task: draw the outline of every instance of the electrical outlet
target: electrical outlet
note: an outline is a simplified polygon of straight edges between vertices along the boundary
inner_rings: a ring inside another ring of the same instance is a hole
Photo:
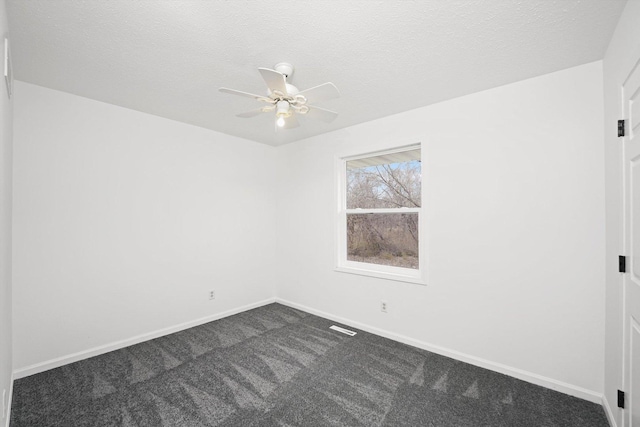
[[[387,313],[387,302],[385,301],[381,301],[380,306],[381,312],[386,313]]]
[[[212,290],[210,291],[209,292],[209,300],[214,300],[215,298],[215,292],[216,291]]]

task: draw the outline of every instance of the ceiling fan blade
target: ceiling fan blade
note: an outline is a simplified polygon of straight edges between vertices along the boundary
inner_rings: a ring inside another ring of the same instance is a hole
[[[253,110],[239,114],[235,115],[238,117],[245,118],[250,118],[258,115],[264,112],[265,111],[261,108],[259,109]]]
[[[285,122],[284,126],[281,127],[285,129],[290,129],[295,128],[300,126],[299,122],[296,117],[295,115],[288,116],[290,117],[285,118]]]
[[[288,94],[286,86],[286,79],[284,75],[277,71],[265,68],[258,68],[268,88],[272,91],[280,91],[284,96]]]
[[[268,97],[266,96],[258,95],[240,91],[232,89],[221,87],[223,88],[219,88],[219,91],[225,93],[237,95],[251,98],[260,100],[263,99],[268,99]]]
[[[318,86],[310,88],[300,92],[299,95],[303,95],[307,100],[307,104],[311,104],[323,101],[340,97],[340,93],[337,88],[333,83],[328,82]]]
[[[309,106],[309,111],[304,115],[314,119],[323,121],[327,123],[331,122],[336,119],[339,113],[332,111],[313,106]]]

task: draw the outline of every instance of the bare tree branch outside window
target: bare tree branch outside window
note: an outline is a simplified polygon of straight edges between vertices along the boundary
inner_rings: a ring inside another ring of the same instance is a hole
[[[347,162],[347,245],[347,260],[417,269],[419,265],[419,212],[402,213],[402,208],[421,208],[421,162],[417,159],[385,164],[386,156],[380,156],[370,161],[370,166],[356,167]],[[366,213],[358,213],[357,209],[370,210]],[[419,160],[419,148],[413,156]],[[376,209],[385,209],[384,213],[375,212]],[[398,209],[397,213],[389,210]]]

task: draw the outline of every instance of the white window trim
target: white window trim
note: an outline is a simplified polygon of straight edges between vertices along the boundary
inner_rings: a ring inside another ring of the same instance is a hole
[[[427,245],[426,246],[427,226],[425,204],[425,163],[424,144],[420,142],[400,146],[361,153],[340,155],[336,157],[337,194],[336,225],[336,272],[346,273],[417,284],[426,285]],[[346,209],[346,163],[351,160],[411,150],[420,147],[422,168],[422,180],[421,191],[422,207],[418,208],[383,209]],[[367,213],[371,212],[384,213],[392,213],[419,212],[419,269],[414,269],[351,261],[347,260],[347,247],[346,224],[347,212]],[[422,137],[413,141],[422,141]]]

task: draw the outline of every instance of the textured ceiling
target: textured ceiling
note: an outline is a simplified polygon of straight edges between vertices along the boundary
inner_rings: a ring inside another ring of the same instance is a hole
[[[278,145],[523,79],[602,59],[611,35],[626,1],[622,0],[510,0],[454,1],[449,0],[339,1],[264,0],[260,1],[122,0],[8,0],[8,11],[15,78],[20,80],[273,145]],[[300,128],[274,132],[274,116],[265,114],[249,119],[236,118],[234,114],[257,108],[257,101],[218,92],[220,86],[261,94],[265,92],[257,67],[271,67],[285,60],[296,67],[292,82],[302,90],[331,80],[339,89],[343,97],[317,105],[341,113],[331,125],[302,117]]]

